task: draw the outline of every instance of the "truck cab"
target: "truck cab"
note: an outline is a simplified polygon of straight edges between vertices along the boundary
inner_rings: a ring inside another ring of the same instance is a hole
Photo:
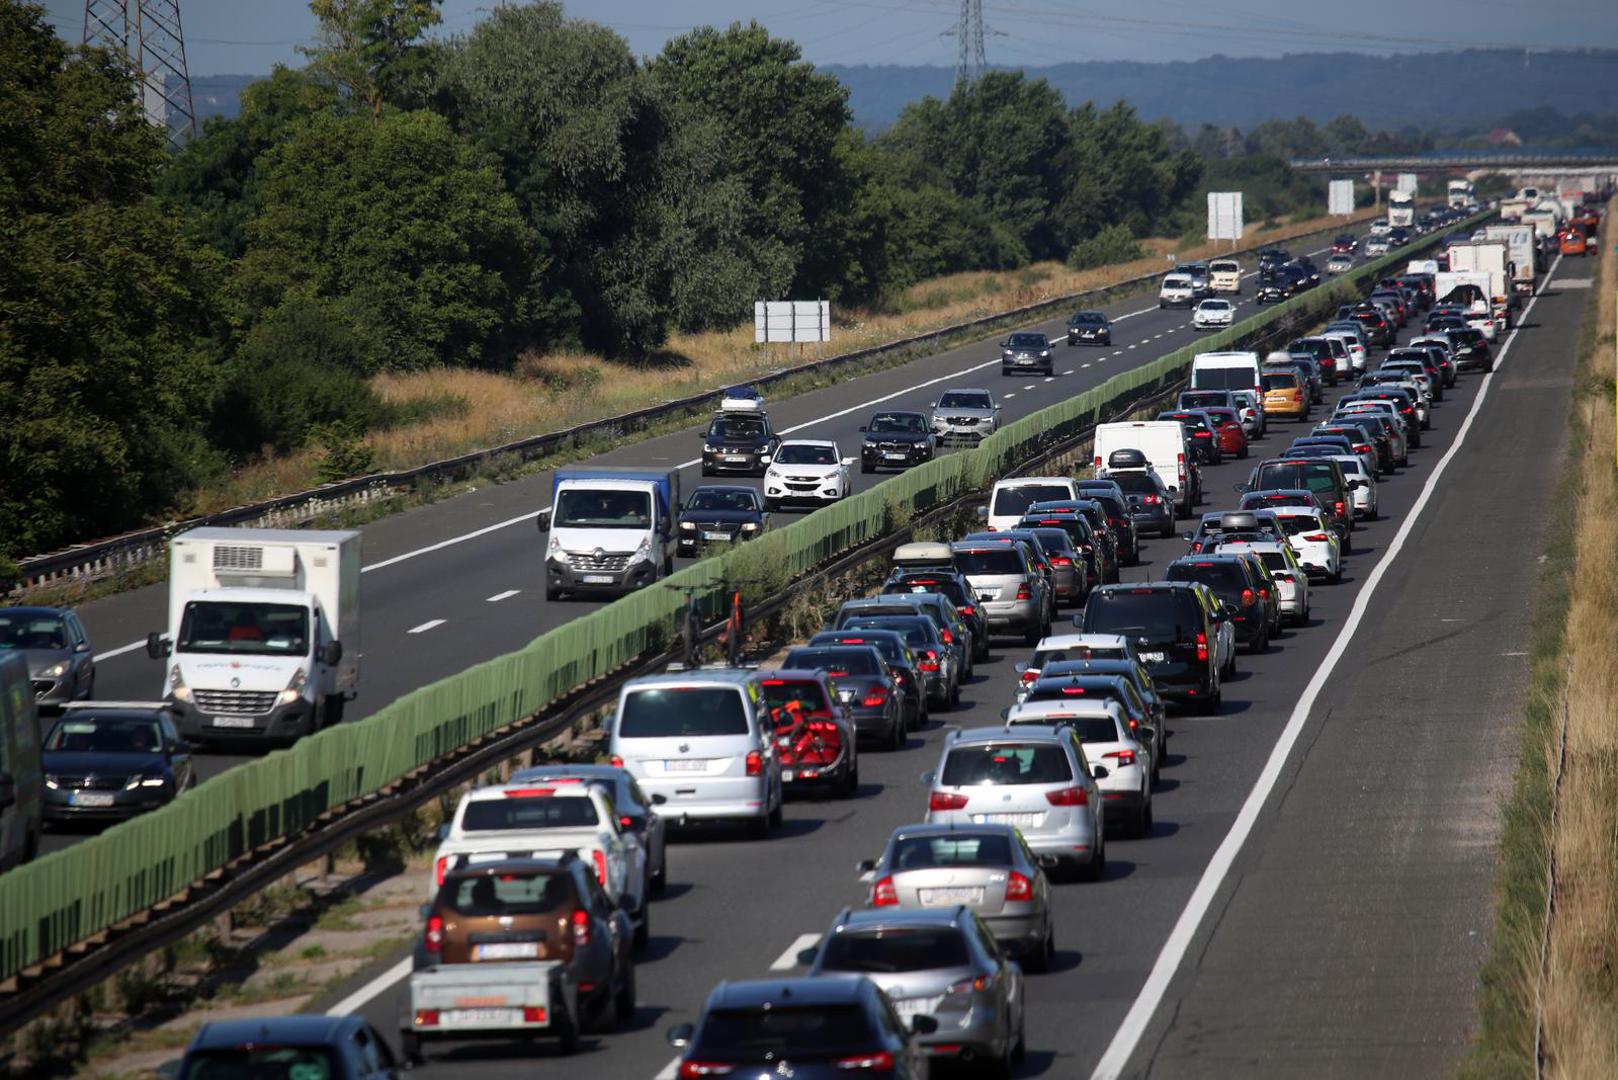
[[[173,705],[177,728],[185,738],[198,743],[254,738],[292,741],[341,720],[344,702],[355,696],[358,679],[360,535],[357,531],[273,530],[203,527],[178,535],[171,542],[168,631],[148,634],[147,655],[168,662],[159,696]]]
[[[547,600],[579,594],[616,595],[639,589],[673,573],[676,544],[676,518],[680,504],[680,477],[677,470],[667,471],[578,467],[554,472],[552,506],[537,516],[538,530],[547,537],[544,566]]]

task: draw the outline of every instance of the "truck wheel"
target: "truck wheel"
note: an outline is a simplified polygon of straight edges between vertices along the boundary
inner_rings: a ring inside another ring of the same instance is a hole
[[[340,695],[335,695],[325,699],[325,704],[320,726],[329,727],[340,725],[343,721],[344,707],[344,698]]]

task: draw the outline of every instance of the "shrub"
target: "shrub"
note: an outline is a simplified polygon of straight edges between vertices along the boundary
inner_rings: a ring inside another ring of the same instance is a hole
[[[1069,252],[1067,263],[1070,268],[1081,270],[1128,262],[1141,258],[1145,253],[1127,227],[1116,224],[1104,229],[1094,236],[1076,243]]]

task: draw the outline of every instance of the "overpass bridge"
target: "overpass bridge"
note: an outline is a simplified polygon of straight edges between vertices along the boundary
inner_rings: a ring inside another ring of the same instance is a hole
[[[1618,149],[1521,151],[1492,149],[1473,151],[1436,151],[1407,155],[1306,158],[1292,159],[1288,164],[1298,171],[1335,173],[1350,172],[1415,172],[1496,171],[1512,173],[1531,172],[1618,174]]]

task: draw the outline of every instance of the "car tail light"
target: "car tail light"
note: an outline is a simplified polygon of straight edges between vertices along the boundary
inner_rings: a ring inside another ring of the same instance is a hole
[[[416,1011],[414,1015],[414,1025],[418,1027],[435,1027],[439,1025],[439,1010],[433,1009],[422,1009]]]
[[[878,686],[871,689],[861,701],[861,705],[865,707],[878,707],[884,705],[888,698],[888,690],[884,687]]]
[[[1241,607],[1251,607],[1255,602],[1255,594],[1253,590],[1249,588],[1243,588],[1240,598]]]
[[[1270,590],[1266,587],[1259,589],[1259,595],[1261,599],[1268,601],[1270,594]]]
[[[940,670],[939,662],[939,654],[934,649],[927,649],[924,654],[924,658],[917,665],[918,669],[927,672],[936,672]]]
[[[745,761],[746,773],[747,776],[759,776],[762,772],[762,756],[759,751],[755,750],[747,753]]]
[[[621,829],[631,829],[634,823],[634,819],[628,816],[619,816],[619,825]]]
[[[1093,468],[1098,473],[1101,471],[1103,463],[1102,457],[1096,456],[1093,460]]]
[[[442,948],[444,920],[440,915],[428,916],[424,936],[424,949],[431,953],[440,953]]]
[[[590,946],[592,935],[589,912],[581,908],[574,910],[571,916],[571,926],[574,946],[580,948]]]
[[[1177,453],[1177,471],[1183,488],[1186,481],[1186,466],[1184,453]]]
[[[545,1007],[524,1007],[522,1013],[524,1023],[529,1024],[545,1024],[547,1021],[547,1015]]]
[[[442,886],[447,871],[452,861],[452,857],[447,856],[437,858],[435,865],[435,885]]]
[[[1303,539],[1308,542],[1326,542],[1330,539],[1328,534],[1322,532],[1303,535]]]
[[[1208,659],[1208,645],[1206,632],[1198,631],[1195,636],[1195,642],[1197,654],[1197,660],[1205,663]]]
[[[1004,900],[1008,902],[1017,901],[1027,901],[1032,899],[1032,889],[1030,879],[1018,872],[1012,871],[1009,876],[1005,892]],[[955,988],[951,986],[951,991],[954,992]]]
[[[1015,599],[1020,601],[1031,599],[1031,588],[1028,582],[1020,583]]]
[[[1158,505],[1163,501],[1160,495],[1153,494],[1149,494],[1142,497],[1142,502],[1147,505]]]
[[[885,1050],[872,1053],[857,1055],[836,1059],[835,1063],[838,1069],[848,1071],[892,1071],[895,1066],[895,1059],[892,1053]]]
[[[1039,677],[1040,671],[1033,669],[1022,672],[1021,678],[1021,682],[1025,684],[1031,684],[1037,681]]]
[[[531,798],[548,797],[554,794],[555,789],[551,787],[527,787],[506,789],[503,794],[507,798]]]
[[[953,792],[934,791],[930,793],[928,807],[930,811],[946,811],[963,809],[970,799],[967,795]]]
[[[1339,516],[1344,516],[1346,513],[1345,503],[1339,500],[1334,502],[1335,513]]]
[[[607,883],[608,871],[606,855],[604,851],[597,849],[592,851],[592,858],[599,883],[605,887]]]
[[[620,755],[614,754],[609,756],[608,762],[610,766],[618,768],[624,767],[624,760]]]
[[[1047,792],[1045,797],[1051,805],[1063,807],[1070,806],[1084,806],[1088,804],[1088,792],[1084,787],[1076,786],[1055,791]]]
[[[895,906],[899,903],[894,882],[892,876],[886,876],[875,882],[872,888],[870,903],[872,907]]]
[[[734,1065],[724,1063],[687,1060],[681,1063],[679,1074],[680,1080],[696,1080],[702,1078],[727,1075],[734,1071]]]
[[[964,605],[958,608],[958,612],[963,615],[968,616],[975,615],[976,611],[975,607],[972,605]]]
[[[954,640],[952,631],[947,628],[944,628],[940,631],[943,642],[947,644],[953,644]]]
[[[1104,759],[1115,759],[1118,765],[1123,766],[1134,765],[1136,756],[1135,751],[1130,749],[1108,752],[1102,755]]]
[[[1063,556],[1054,556],[1051,561],[1053,566],[1063,567],[1072,566],[1072,561],[1069,557]]]

